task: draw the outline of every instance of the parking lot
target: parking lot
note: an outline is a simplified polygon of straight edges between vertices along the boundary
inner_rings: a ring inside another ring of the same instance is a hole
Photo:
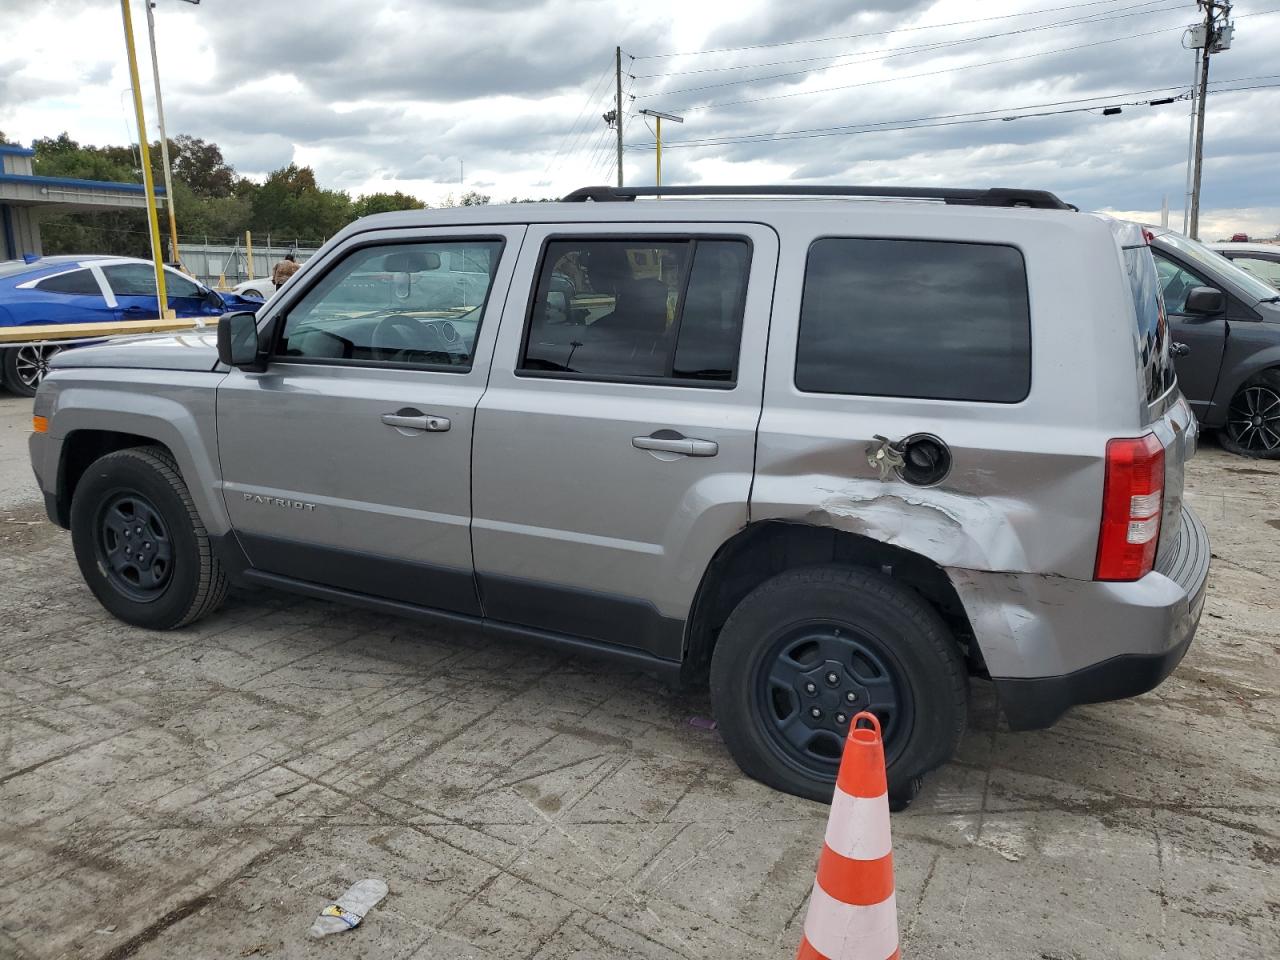
[[[0,800],[0,958],[330,957],[792,957],[798,942],[828,808],[774,792],[741,776],[707,723],[708,701],[611,666],[290,596],[238,591],[219,614],[181,632],[151,635],[109,619],[82,584],[66,533],[46,522],[25,457],[30,401],[0,397]],[[1169,682],[1138,700],[1077,709],[1049,732],[1009,734],[987,686],[974,684],[970,730],[957,761],[932,776],[917,803],[893,819],[899,921],[905,957],[1058,960],[1280,956],[1280,465],[1229,457],[1209,439],[1189,471],[1189,496],[1213,536],[1215,564],[1199,639]],[[384,878],[391,892],[357,930],[318,942],[305,935],[317,912],[361,877]]]

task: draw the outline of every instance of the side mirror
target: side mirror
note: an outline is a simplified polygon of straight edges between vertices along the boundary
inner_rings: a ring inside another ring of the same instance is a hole
[[[218,356],[221,363],[237,368],[260,371],[266,368],[262,361],[255,314],[251,312],[234,312],[222,315],[218,325],[217,338]]]
[[[1224,311],[1226,306],[1225,294],[1221,291],[1215,288],[1204,286],[1197,286],[1189,291],[1185,299],[1184,312],[1191,314],[1215,315]]]
[[[215,291],[207,288],[204,292],[204,299],[207,304],[212,307],[220,308],[225,305],[223,298]]]

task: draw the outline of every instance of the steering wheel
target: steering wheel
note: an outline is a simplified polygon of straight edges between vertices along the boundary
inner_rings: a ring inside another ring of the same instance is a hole
[[[371,348],[373,359],[381,361],[406,360],[406,354],[419,352],[443,354],[449,363],[447,348],[440,333],[434,326],[406,316],[393,314],[378,322],[371,335]]]

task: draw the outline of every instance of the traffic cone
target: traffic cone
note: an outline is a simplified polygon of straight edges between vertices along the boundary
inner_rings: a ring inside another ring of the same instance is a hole
[[[898,939],[886,773],[879,719],[866,711],[854,716],[841,761],[827,827],[797,960],[899,960]],[[863,720],[871,725],[870,729],[858,727]]]

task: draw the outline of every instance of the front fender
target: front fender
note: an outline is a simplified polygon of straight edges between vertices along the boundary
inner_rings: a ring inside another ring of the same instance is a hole
[[[223,535],[231,528],[220,493],[221,479],[217,456],[215,410],[216,387],[226,374],[175,371],[71,369],[53,372],[42,385],[41,400],[48,405],[50,447],[59,462],[40,471],[42,486],[55,485],[69,443],[79,431],[104,431],[132,434],[154,440],[169,448],[188,486],[198,514],[211,535]]]

